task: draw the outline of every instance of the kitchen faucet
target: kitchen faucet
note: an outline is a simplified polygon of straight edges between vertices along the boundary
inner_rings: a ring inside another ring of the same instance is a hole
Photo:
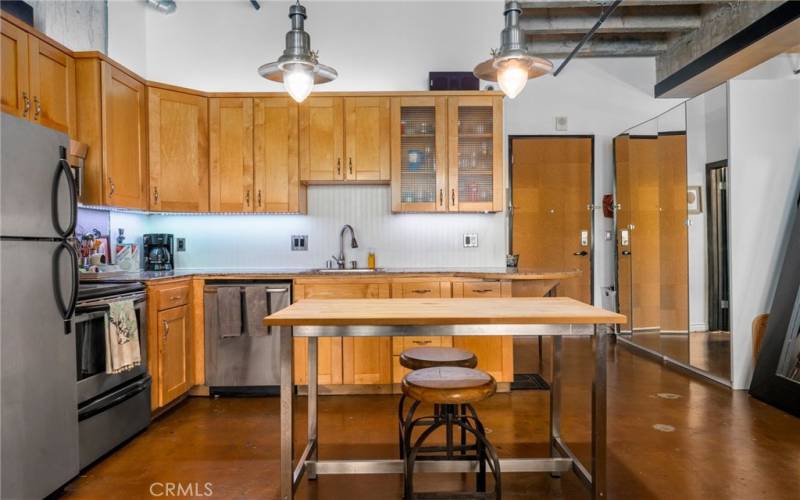
[[[339,269],[344,269],[346,263],[344,249],[344,238],[345,232],[349,229],[351,236],[351,248],[358,248],[358,244],[355,235],[354,230],[351,225],[345,224],[341,230],[340,235],[340,251],[338,257],[332,256],[336,262]]]

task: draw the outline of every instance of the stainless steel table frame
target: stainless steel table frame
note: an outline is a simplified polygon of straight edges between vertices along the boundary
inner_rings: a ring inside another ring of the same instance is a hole
[[[304,474],[311,480],[325,474],[403,474],[403,461],[399,459],[359,460],[319,460],[318,455],[318,406],[317,341],[319,337],[500,335],[553,337],[553,361],[550,397],[550,458],[500,458],[501,472],[547,472],[557,475],[572,469],[592,492],[593,498],[604,498],[606,493],[606,372],[607,336],[605,329],[590,325],[438,325],[406,326],[297,326],[281,329],[280,348],[281,370],[281,458],[280,477],[281,499],[290,500]],[[560,425],[561,387],[561,337],[581,337],[592,336],[595,356],[595,367],[592,388],[592,456],[590,465],[582,464],[561,437]],[[293,436],[294,431],[293,337],[308,337],[308,442],[296,465],[294,461]],[[478,471],[477,461],[417,461],[414,472],[468,473]]]

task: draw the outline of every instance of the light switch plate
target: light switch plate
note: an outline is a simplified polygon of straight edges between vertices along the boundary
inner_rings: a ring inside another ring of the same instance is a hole
[[[308,251],[308,235],[291,235],[291,247],[292,251]]]
[[[185,252],[186,250],[186,239],[184,238],[177,238],[177,246],[176,251],[179,252]]]
[[[463,233],[463,246],[466,248],[478,247],[478,233]]]

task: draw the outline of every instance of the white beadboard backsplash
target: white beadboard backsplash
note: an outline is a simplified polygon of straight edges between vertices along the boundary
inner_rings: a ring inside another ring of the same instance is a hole
[[[172,233],[177,238],[186,238],[186,252],[176,252],[176,268],[301,268],[324,267],[326,261],[339,252],[339,231],[344,224],[351,224],[355,230],[359,248],[349,248],[349,234],[344,248],[347,260],[357,259],[360,266],[366,266],[368,249],[375,249],[378,267],[481,267],[505,265],[506,235],[504,214],[391,214],[391,192],[388,186],[347,185],[343,186],[309,186],[308,191],[308,215],[175,215],[161,214],[143,215],[112,211],[110,227],[113,235],[120,226],[132,237],[145,233]],[[308,235],[308,251],[291,251],[290,237],[297,234]],[[463,248],[463,233],[478,233],[479,247]]]

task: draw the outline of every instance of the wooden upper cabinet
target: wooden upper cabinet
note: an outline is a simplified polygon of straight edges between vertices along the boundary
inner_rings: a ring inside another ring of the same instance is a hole
[[[211,98],[209,102],[210,210],[214,212],[253,212],[255,203],[255,197],[253,187],[254,180],[253,127],[253,98]]]
[[[447,159],[446,152],[447,130],[447,116],[446,97],[396,97],[392,99],[391,116],[391,147],[392,211],[397,212],[435,212],[447,210]]]
[[[390,177],[390,146],[391,142],[390,125],[390,97],[345,97],[345,134],[346,146],[345,179],[349,181],[388,181]]]
[[[502,96],[450,96],[448,100],[448,143],[449,169],[448,174],[449,210],[465,212],[503,211],[503,199]]]
[[[2,53],[0,60],[2,67],[2,87],[0,101],[4,112],[29,119],[49,128],[73,135],[76,128],[76,86],[75,63],[73,57],[59,48],[29,33],[9,21],[2,19]]]
[[[0,64],[2,86],[0,90],[0,102],[2,111],[20,117],[28,117],[31,110],[31,100],[29,88],[28,51],[28,33],[2,18],[0,21],[2,37],[1,45]]]
[[[300,180],[307,182],[344,181],[344,103],[342,97],[309,97],[300,107],[299,129],[300,151]]]
[[[306,187],[300,185],[299,177],[298,128],[298,104],[289,97],[254,98],[254,156],[255,212],[279,212],[306,213]]]
[[[208,168],[208,99],[202,96],[176,91],[150,87],[148,91],[149,111],[149,168],[150,180],[149,205],[151,210],[186,212],[207,212],[209,207]]]

